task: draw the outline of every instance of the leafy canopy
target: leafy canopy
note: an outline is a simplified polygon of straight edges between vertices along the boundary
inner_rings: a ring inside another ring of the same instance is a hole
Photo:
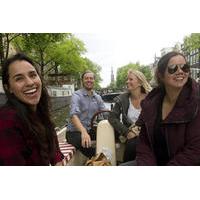
[[[121,67],[117,70],[116,85],[117,88],[120,89],[124,88],[125,86],[127,75],[128,70],[131,69],[140,71],[144,74],[148,81],[150,81],[152,77],[150,69],[148,66],[144,66],[139,64],[140,63],[128,63],[130,64]]]
[[[200,48],[200,33],[193,33],[189,36],[186,36],[184,39],[184,47],[187,52],[190,52],[191,50],[195,50]]]

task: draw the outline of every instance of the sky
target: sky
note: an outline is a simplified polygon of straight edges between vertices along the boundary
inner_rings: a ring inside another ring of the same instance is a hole
[[[184,36],[193,32],[199,32],[199,8],[198,4],[199,0],[83,0],[57,0],[57,4],[53,0],[49,0],[47,6],[45,1],[34,0],[34,2],[30,1],[31,12],[29,9],[15,10],[20,4],[24,5],[22,0],[12,2],[12,7],[10,7],[10,0],[7,0],[2,7],[9,7],[10,11],[13,15],[7,15],[6,9],[1,10],[1,14],[3,19],[0,29],[6,32],[35,32],[68,32],[77,34],[78,37],[83,40],[88,51],[86,55],[87,57],[98,64],[102,67],[101,76],[103,80],[101,86],[107,86],[110,82],[111,67],[113,67],[114,73],[116,78],[116,72],[118,68],[131,62],[139,62],[142,64],[148,64],[153,62],[155,54],[159,55],[162,48],[174,46],[175,42],[181,42]],[[23,23],[13,23],[14,15],[18,19],[23,19]],[[4,29],[4,21],[6,25],[6,29]],[[34,3],[39,1],[39,7],[37,3]]]
[[[130,33],[126,32],[117,34],[113,33],[75,33],[75,36],[82,40],[85,44],[87,51],[85,56],[102,67],[102,70],[100,74],[103,81],[99,84],[103,87],[109,86],[111,79],[111,68],[113,68],[114,75],[116,79],[116,73],[118,68],[130,63],[134,63],[138,62],[141,64],[147,65],[153,63],[155,55],[160,57],[160,49],[168,47],[173,47],[177,42],[182,43],[185,36],[191,35],[189,32],[179,32],[181,33],[173,32],[165,32],[164,34],[160,32],[143,33],[139,32]]]

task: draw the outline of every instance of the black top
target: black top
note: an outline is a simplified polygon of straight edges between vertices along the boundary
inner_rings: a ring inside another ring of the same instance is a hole
[[[155,142],[153,143],[154,151],[157,161],[157,165],[159,166],[163,166],[167,164],[169,160],[169,157],[167,145],[166,138],[164,130],[164,125],[162,123],[162,101],[163,103],[162,99],[160,102],[161,102],[159,106],[158,107],[158,112],[155,125],[153,140]]]

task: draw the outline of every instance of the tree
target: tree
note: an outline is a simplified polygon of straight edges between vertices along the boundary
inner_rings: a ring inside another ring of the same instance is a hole
[[[13,43],[18,50],[23,52],[27,54],[30,57],[40,66],[41,74],[43,77],[45,68],[48,64],[52,62],[53,59],[52,58],[50,52],[53,49],[57,42],[64,40],[64,38],[70,36],[70,34],[56,33],[25,33],[20,35],[22,36],[15,39]]]
[[[184,50],[183,50],[186,54],[190,54],[191,52],[191,51],[195,50],[199,50],[199,53],[200,51],[200,33],[193,33],[189,36],[186,36],[184,39]],[[197,57],[199,64],[200,62],[200,53],[198,55],[198,59]]]
[[[188,52],[192,51],[193,50],[200,49],[200,33],[193,33],[189,36],[186,36],[184,39],[184,49]]]
[[[150,81],[152,77],[151,74],[150,68],[147,66],[141,65],[138,63],[128,63],[130,64],[121,67],[117,70],[116,85],[117,88],[119,89],[123,89],[125,86],[127,75],[128,70],[131,69],[140,71],[144,74],[148,81]]]
[[[141,67],[140,65],[139,71],[141,71],[145,76],[148,82],[150,82],[150,81],[152,78],[152,74],[150,69],[149,66],[146,66],[142,65]]]
[[[43,76],[47,75],[53,71],[56,76],[60,73],[72,76],[80,85],[80,74],[87,69],[94,71],[96,78],[96,82],[95,87],[99,89],[99,82],[101,81],[100,74],[101,67],[91,61],[87,58],[84,58],[82,55],[86,52],[85,45],[83,42],[70,33],[24,33],[14,40],[13,44],[17,50],[26,53],[30,57],[40,66],[41,74]]]
[[[1,70],[1,66],[2,68],[3,64],[8,57],[9,55],[10,46],[12,41],[19,36],[20,36],[20,33],[0,33],[0,72]]]
[[[82,41],[72,35],[70,36],[72,37],[67,38],[62,42],[57,44],[55,47],[55,49],[51,51],[52,57],[54,57],[54,61],[58,63],[60,66],[60,70],[61,72],[70,73],[74,75],[77,75],[77,72],[82,71],[85,69],[85,62],[83,57],[82,56],[86,51],[84,44]]]
[[[127,75],[128,70],[132,68],[133,69],[138,70],[139,66],[139,63],[133,64],[134,63],[130,63],[127,65],[123,66],[119,68],[118,67],[116,79],[116,84],[117,88],[123,88],[125,87],[125,83]]]
[[[49,55],[52,59],[51,65],[45,72],[45,74],[47,74],[54,70],[54,73],[57,74],[62,73],[66,74],[70,74],[71,76],[75,77],[76,80],[81,78],[80,77],[79,72],[84,70],[85,68],[85,62],[83,57],[82,56],[86,51],[84,44],[82,41],[72,35],[71,36],[66,38],[62,41],[61,42],[57,42],[55,46],[53,47],[49,53]]]

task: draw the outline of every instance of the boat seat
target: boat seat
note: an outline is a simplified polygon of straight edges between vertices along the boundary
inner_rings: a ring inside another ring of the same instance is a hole
[[[65,160],[65,164],[67,165],[73,157],[76,152],[76,148],[72,145],[68,143],[65,139],[65,134],[67,129],[66,125],[65,127],[60,129],[58,128],[56,128],[57,136],[59,141],[59,145],[60,149],[64,156]]]
[[[114,130],[113,128],[108,121],[109,120],[103,120],[99,122],[97,128],[96,151],[97,154],[102,153],[110,160],[112,165],[115,166],[116,164],[116,148],[115,139]]]
[[[64,128],[60,129],[57,128],[56,133],[57,131],[57,136],[59,141],[59,145],[60,149],[63,154],[65,158],[64,161],[65,161],[65,165],[70,166],[83,166],[87,160],[87,157],[85,156],[71,144],[67,142],[65,138],[65,134],[67,129],[66,125]]]
[[[59,146],[61,151],[63,154],[65,159],[64,160],[64,165],[69,166],[84,166],[87,160],[87,157],[85,156],[71,144],[70,144],[66,142],[59,142]]]
[[[97,147],[96,149],[96,153],[104,152],[105,153],[111,153],[112,157],[111,162],[112,160],[112,165],[114,165],[115,166],[118,161],[122,161],[124,149],[124,144],[119,143],[115,143],[114,138],[114,131],[112,127],[107,120],[104,120],[98,125],[97,130],[97,143],[96,141],[92,141],[92,145],[93,147]],[[68,143],[65,138],[66,127],[60,130],[57,130],[57,135],[59,139],[59,147],[65,158],[65,165],[70,166],[84,166],[88,158],[85,156],[71,144]]]
[[[66,164],[71,160],[74,155],[76,151],[76,148],[72,145],[66,142],[59,142],[59,145],[60,149],[64,156],[66,163]]]

